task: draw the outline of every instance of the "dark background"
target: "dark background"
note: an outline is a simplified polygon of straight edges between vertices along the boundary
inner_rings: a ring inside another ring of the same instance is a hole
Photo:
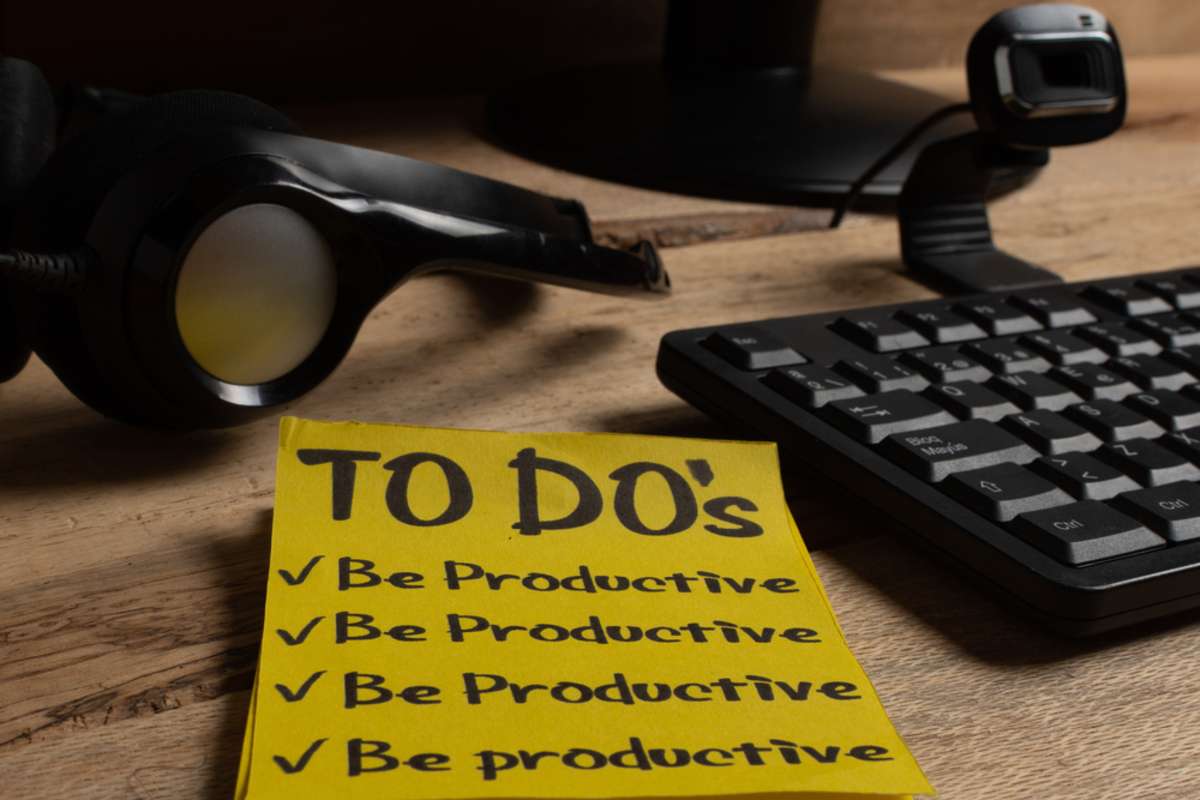
[[[279,102],[310,101],[491,91],[534,73],[579,64],[658,60],[665,23],[666,0],[444,0],[440,2],[328,3],[218,0],[204,3],[108,3],[0,2],[0,52],[34,61],[55,81],[70,80],[147,92],[181,88],[221,88],[241,91]],[[987,0],[827,0],[820,11],[815,61],[871,69],[942,66],[960,61],[970,34],[993,12],[1016,3]],[[1200,4],[1187,0],[1112,0],[1095,4],[1115,21],[1127,56],[1200,50]]]

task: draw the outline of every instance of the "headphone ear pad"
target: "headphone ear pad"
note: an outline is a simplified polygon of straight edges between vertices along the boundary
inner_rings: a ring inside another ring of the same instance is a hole
[[[93,128],[69,140],[55,152],[37,178],[16,218],[15,241],[21,248],[45,252],[67,251],[83,244],[95,214],[112,186],[144,159],[182,136],[239,126],[294,133],[297,128],[285,115],[254,99],[237,94],[212,91],[181,91],[150,98],[123,112],[102,119]],[[135,422],[142,420],[129,397],[144,397],[138,386],[112,386],[96,362],[103,357],[89,351],[89,340],[83,331],[75,299],[43,293],[21,292],[20,325],[38,354],[77,397],[108,416]]]
[[[291,133],[297,132],[295,124],[280,112],[252,98],[228,92],[194,90],[174,92],[147,99],[122,112],[104,117],[92,128],[63,143],[45,165],[31,189],[18,220],[23,240],[36,239],[36,247],[46,249],[69,249],[81,245],[95,213],[112,185],[141,161],[182,135],[233,127],[247,127]]]
[[[29,62],[12,58],[0,59],[0,243],[7,243],[11,233],[12,217],[27,189],[53,151],[56,125],[56,112],[53,94],[41,71]],[[4,281],[0,279],[0,381],[5,381],[16,375],[26,364],[30,355],[30,348],[17,328]]]

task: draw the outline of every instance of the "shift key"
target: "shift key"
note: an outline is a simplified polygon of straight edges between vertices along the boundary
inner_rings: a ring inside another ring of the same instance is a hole
[[[1025,464],[1032,461],[1040,455],[1030,446],[1006,431],[985,420],[973,420],[931,429],[891,435],[884,443],[883,450],[888,457],[908,470],[928,481],[937,482],[955,473],[1005,463]]]

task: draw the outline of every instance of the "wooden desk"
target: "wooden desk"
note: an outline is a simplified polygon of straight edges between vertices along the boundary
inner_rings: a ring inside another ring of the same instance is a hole
[[[275,418],[235,430],[176,436],[131,429],[95,417],[36,364],[0,390],[0,790],[3,797],[229,798],[261,626],[272,496]],[[410,107],[300,111],[315,132],[439,161],[586,200],[601,229],[617,239],[645,229],[671,242],[731,239],[665,250],[678,290],[669,302],[632,303],[572,291],[447,276],[416,281],[378,308],[339,373],[291,410],[303,416],[510,429],[623,431],[725,436],[733,433],[693,411],[660,386],[651,369],[658,339],[665,331],[701,323],[800,313],[931,296],[900,272],[894,221],[857,217],[842,231],[760,236],[772,228],[801,229],[819,218],[808,212],[690,199],[608,185],[527,163],[483,144],[462,121],[463,104],[445,103],[427,115]],[[1056,639],[1016,618],[909,546],[888,521],[855,510],[854,502],[817,478],[798,476],[788,482],[795,512],[852,646],[874,680],[895,722],[944,798],[1200,798],[1200,627],[1177,621],[1094,641]],[[1032,187],[995,204],[996,237],[1011,249],[1075,279],[1195,263],[1200,247],[1200,55],[1137,61],[1130,66],[1131,114],[1125,130],[1105,143],[1055,152],[1052,166]],[[958,72],[911,73],[916,82],[954,89]]]

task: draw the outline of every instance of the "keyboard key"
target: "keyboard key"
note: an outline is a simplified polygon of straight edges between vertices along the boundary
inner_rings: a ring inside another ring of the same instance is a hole
[[[1074,499],[1060,488],[1022,466],[1011,464],[1003,464],[951,475],[943,485],[943,489],[950,495],[982,515],[997,521],[1006,522],[1023,513],[1073,503]]]
[[[955,311],[980,325],[989,334],[995,336],[1013,335],[1042,329],[1042,325],[1032,317],[1018,309],[1004,303],[985,301],[973,301],[958,304],[953,307]]]
[[[1107,355],[1098,347],[1065,331],[1058,330],[1026,335],[1020,338],[1019,342],[1034,351],[1044,356],[1053,364],[1102,363],[1107,359]]]
[[[908,326],[896,320],[886,312],[862,312],[841,317],[832,326],[833,330],[867,349],[877,352],[886,352],[929,345],[930,341]]]
[[[1136,282],[1137,285],[1160,296],[1176,308],[1183,309],[1196,307],[1200,306],[1200,286],[1190,285],[1184,281],[1168,278],[1156,278],[1154,279],[1143,279]]]
[[[1039,455],[1029,446],[997,426],[981,420],[974,420],[931,429],[893,435],[887,438],[882,449],[893,461],[926,480],[934,482],[940,481],[953,473],[976,469],[1000,463],[1028,463]]]
[[[1164,545],[1166,541],[1137,521],[1114,510],[1102,503],[1092,501],[1072,504],[1024,514],[1017,518],[1013,528],[1032,545],[1060,562],[1072,565],[1079,565],[1144,551]]]
[[[899,390],[866,397],[832,401],[826,407],[828,417],[832,423],[859,440],[874,444],[893,434],[944,425],[955,422],[953,415],[930,401],[907,390]]]
[[[736,325],[720,329],[705,339],[703,345],[735,366],[745,370],[761,370],[777,367],[807,363],[807,359],[780,340],[760,327],[752,325]]]
[[[1144,486],[1158,486],[1179,481],[1200,479],[1200,468],[1176,453],[1145,439],[1133,439],[1104,446],[1095,455],[1136,480]]]
[[[1045,331],[1020,337],[1019,342],[1040,355],[1044,355],[1051,363],[1101,363],[1109,359],[1103,350],[1066,331]]]
[[[997,420],[1009,414],[1019,411],[1018,407],[1010,400],[977,383],[969,382],[959,382],[931,386],[925,393],[928,397],[949,410],[958,417],[964,419],[976,419]]]
[[[1112,504],[1122,512],[1141,522],[1158,534],[1173,542],[1181,542],[1200,538],[1200,488],[1192,483],[1176,483],[1168,485],[1129,492],[1119,496]]]
[[[1070,388],[1086,399],[1119,400],[1138,391],[1138,387],[1128,379],[1095,364],[1079,364],[1055,367],[1049,374],[1050,378]]]
[[[1178,366],[1158,356],[1137,355],[1133,356],[1115,358],[1106,363],[1107,368],[1116,373],[1126,376],[1145,389],[1157,389],[1176,390],[1196,382],[1195,376]]]
[[[1010,416],[1001,421],[1002,426],[1028,443],[1041,453],[1047,455],[1055,455],[1071,452],[1089,452],[1101,446],[1102,442],[1095,434],[1059,415],[1047,410],[1036,410]]]
[[[1127,356],[1139,354],[1155,355],[1163,349],[1156,341],[1145,334],[1131,329],[1119,323],[1091,325],[1074,330],[1076,335],[1094,343],[1106,352],[1114,356]]]
[[[1162,445],[1185,457],[1194,462],[1200,463],[1200,428],[1187,431],[1168,432],[1157,441]]]
[[[963,349],[963,353],[976,360],[992,371],[1003,374],[1028,371],[1043,372],[1049,369],[1051,365],[1044,357],[1011,339],[998,339],[967,344]]]
[[[1174,316],[1131,320],[1130,327],[1152,338],[1163,348],[1175,348],[1200,345],[1200,325],[1196,324],[1194,315],[1172,315]]]
[[[1194,346],[1167,350],[1163,352],[1161,357],[1170,362],[1186,370],[1195,375],[1200,375],[1200,347]]]
[[[887,392],[902,389],[921,391],[929,385],[929,381],[917,372],[890,358],[883,356],[865,356],[861,358],[837,362],[835,369],[871,393]]]
[[[1141,488],[1137,482],[1117,469],[1089,455],[1081,453],[1064,453],[1045,457],[1033,463],[1032,469],[1078,498],[1088,500],[1101,500],[1113,497],[1120,493]]]
[[[1135,438],[1155,438],[1165,431],[1158,423],[1133,410],[1114,401],[1101,399],[1075,405],[1067,409],[1064,413],[1073,420],[1092,431],[1107,442],[1122,441]]]
[[[896,319],[913,328],[933,342],[944,344],[986,337],[985,331],[972,321],[950,311],[933,307],[928,307],[920,310],[903,310],[897,313]]]
[[[1200,402],[1168,390],[1156,390],[1135,394],[1124,400],[1127,406],[1153,420],[1167,430],[1184,430],[1200,426]]]
[[[766,384],[793,401],[809,408],[818,408],[834,400],[846,399],[863,396],[864,392],[847,378],[828,369],[807,365],[772,371],[764,380]]]
[[[1139,316],[1170,311],[1172,307],[1167,301],[1157,294],[1132,284],[1122,283],[1102,286],[1090,286],[1082,294],[1089,300],[1125,316]]]
[[[1023,409],[1045,409],[1053,411],[1062,409],[1069,405],[1080,402],[1082,398],[1072,390],[1039,373],[1026,372],[995,376],[987,385],[995,391],[1011,400]]]
[[[1013,296],[1006,301],[1016,308],[1028,313],[1045,326],[1053,328],[1088,324],[1096,321],[1096,317],[1072,292],[1048,290],[1039,292]]]
[[[908,352],[901,356],[900,360],[917,370],[934,383],[944,383],[962,381],[986,381],[992,374],[987,368],[951,347],[936,347]]]

